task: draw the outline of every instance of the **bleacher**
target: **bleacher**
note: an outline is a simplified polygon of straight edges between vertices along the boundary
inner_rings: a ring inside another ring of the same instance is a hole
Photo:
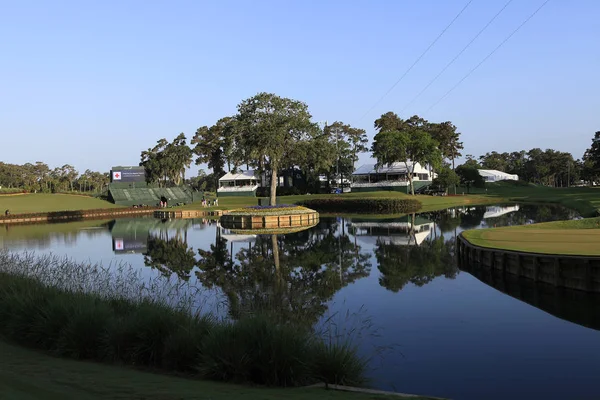
[[[153,206],[157,205],[163,197],[167,199],[169,205],[174,205],[178,203],[191,203],[193,199],[190,189],[180,187],[166,188],[152,188],[148,187],[136,188],[129,188],[115,187],[116,185],[109,186],[109,199],[116,204],[126,206],[141,205],[141,204]]]

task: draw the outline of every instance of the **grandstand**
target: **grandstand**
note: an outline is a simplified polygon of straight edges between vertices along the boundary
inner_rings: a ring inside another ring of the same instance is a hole
[[[111,183],[109,184],[108,195],[110,201],[116,204],[125,206],[142,205],[156,206],[160,201],[167,201],[169,205],[175,205],[179,203],[189,203],[193,202],[193,195],[191,190],[186,187],[176,187],[166,188],[152,187],[146,183],[144,171],[143,167],[128,167],[118,166],[111,169]]]
[[[179,203],[191,203],[193,200],[192,192],[187,188],[182,187],[162,188],[119,188],[109,187],[109,201],[116,204],[128,206],[145,204],[153,206],[158,204],[162,200],[166,200],[170,206]]]

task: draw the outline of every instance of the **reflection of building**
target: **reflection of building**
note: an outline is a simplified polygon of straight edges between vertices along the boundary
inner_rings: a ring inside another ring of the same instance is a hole
[[[512,174],[508,174],[504,172],[496,170],[491,170],[479,169],[478,171],[480,175],[484,180],[486,182],[495,182],[505,180],[515,180],[515,181],[519,179],[518,175]]]
[[[413,163],[409,161],[408,163],[398,162],[376,168],[375,164],[364,165],[357,169],[352,175],[353,176],[352,191],[376,191],[380,190],[399,191],[408,191],[410,185],[408,179],[408,168],[414,168],[413,175],[413,182],[415,189],[430,184],[437,175],[433,173],[427,168],[422,166],[418,163]]]
[[[193,220],[185,219],[177,219],[166,221],[153,218],[137,218],[135,219],[116,219],[109,224],[109,228],[112,238],[112,249],[115,254],[126,254],[143,253],[147,251],[147,245],[149,236],[151,231],[179,230],[183,229],[187,231]]]
[[[218,235],[229,242],[243,242],[248,243],[255,242],[258,235],[244,234],[237,234],[232,232],[228,229],[221,226],[220,222],[217,222]]]
[[[391,221],[362,221],[354,220],[349,223],[349,228],[356,237],[358,241],[364,242],[365,244],[374,245],[379,241],[390,244],[399,245],[408,245],[421,244],[431,233],[435,227],[434,223],[422,217],[416,216],[413,225],[412,216],[409,216]]]
[[[485,212],[483,217],[484,219],[497,217],[514,212],[518,211],[519,209],[519,205],[516,205],[512,206],[490,206],[486,207],[486,212]]]

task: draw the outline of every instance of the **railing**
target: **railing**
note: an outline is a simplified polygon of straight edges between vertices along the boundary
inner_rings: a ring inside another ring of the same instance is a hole
[[[392,181],[388,181],[370,182],[356,182],[352,183],[351,187],[378,187],[399,186],[406,186],[408,185],[408,181],[403,181],[396,180]]]
[[[234,192],[241,191],[239,192],[248,191],[253,191],[257,189],[258,189],[259,185],[246,185],[244,186],[232,186],[222,187],[218,188],[217,192]]]

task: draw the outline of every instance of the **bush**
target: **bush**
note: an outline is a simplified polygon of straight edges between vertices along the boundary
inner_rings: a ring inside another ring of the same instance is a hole
[[[241,382],[251,382],[264,385],[275,386],[293,386],[309,384],[315,381],[310,367],[312,348],[314,339],[310,334],[291,325],[278,324],[263,316],[253,316],[231,324],[225,324],[213,330],[207,338],[202,349],[202,359],[200,372],[205,377],[218,380],[231,380]]]
[[[329,343],[331,344],[320,343],[313,359],[315,364],[315,373],[320,381],[335,384],[350,386],[361,386],[365,384],[365,374],[367,367],[367,361],[357,355],[357,348],[348,342],[342,342],[340,343]]]
[[[398,199],[392,198],[370,199],[342,198],[326,198],[322,199],[312,199],[301,202],[299,204],[317,211],[327,213],[357,213],[380,214],[391,214],[408,213],[418,211],[421,207],[421,203],[415,199]]]
[[[329,383],[354,384],[364,382],[365,363],[350,344],[328,346],[313,332],[291,323],[281,322],[265,315],[249,315],[237,321],[229,322],[214,319],[210,316],[195,317],[186,310],[175,309],[165,303],[148,299],[136,301],[125,299],[113,291],[105,291],[101,294],[84,293],[70,279],[64,287],[75,287],[74,291],[45,285],[37,278],[0,272],[0,335],[4,338],[70,358],[112,362],[197,375],[211,379],[274,386],[299,386],[324,381]],[[0,270],[11,271],[24,267],[26,259],[15,256],[0,260]],[[47,280],[52,280],[52,269],[45,268]],[[77,269],[81,265],[71,264],[69,269]]]

